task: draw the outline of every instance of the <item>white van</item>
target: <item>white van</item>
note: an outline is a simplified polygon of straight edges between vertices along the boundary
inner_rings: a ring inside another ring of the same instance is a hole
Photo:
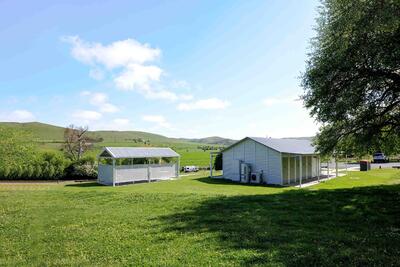
[[[185,171],[183,172],[197,172],[199,170],[197,166],[184,166],[183,170]]]

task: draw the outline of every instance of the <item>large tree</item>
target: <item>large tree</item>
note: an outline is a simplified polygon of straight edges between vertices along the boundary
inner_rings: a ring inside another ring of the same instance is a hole
[[[305,105],[310,111],[311,115],[319,121],[322,126],[316,140],[317,147],[322,153],[327,154],[347,148],[360,153],[365,153],[385,148],[394,152],[398,147],[400,136],[400,0],[324,0],[320,6],[317,24],[317,35],[312,41],[312,47],[302,81],[305,91],[303,98]]]
[[[68,126],[70,127],[65,128],[64,133],[64,150],[67,156],[72,160],[77,161],[81,159],[84,152],[89,149],[92,145],[93,139],[87,136],[88,127],[79,127],[72,125]]]

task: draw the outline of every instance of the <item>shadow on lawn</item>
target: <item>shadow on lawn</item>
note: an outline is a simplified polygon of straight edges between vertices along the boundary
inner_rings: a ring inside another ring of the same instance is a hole
[[[266,187],[277,188],[282,188],[286,186],[276,185],[270,185],[250,184],[245,184],[228,180],[227,179],[219,178],[202,177],[200,178],[193,179],[198,181],[209,184],[219,184],[224,185],[229,184],[229,185],[248,186]]]
[[[85,187],[83,188],[88,187],[103,187],[105,186],[96,182],[77,182],[79,183],[69,184],[65,185],[68,187]]]
[[[222,196],[206,200],[194,208],[160,218],[165,231],[181,233],[212,234],[210,238],[214,238],[215,234],[222,254],[230,260],[235,261],[240,257],[242,265],[265,264],[280,264],[292,266],[328,265],[361,266],[371,265],[388,266],[397,265],[400,257],[400,184],[389,186],[365,187],[360,188],[331,190],[294,190],[274,195]]]

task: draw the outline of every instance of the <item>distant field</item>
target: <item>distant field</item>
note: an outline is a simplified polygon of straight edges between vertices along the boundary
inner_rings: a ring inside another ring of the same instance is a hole
[[[108,146],[126,147],[137,146],[149,146],[170,147],[181,155],[181,166],[190,165],[194,165],[202,167],[208,167],[209,163],[210,151],[203,151],[198,147],[207,146],[211,146],[215,148],[220,148],[224,145],[216,144],[211,144],[194,142],[187,139],[182,139],[170,138],[160,135],[150,133],[135,131],[97,131],[88,133],[92,137],[101,137],[104,141],[95,143],[93,149],[87,152],[88,155],[97,156],[103,147]],[[46,151],[60,151],[62,145],[64,128],[41,123],[0,123],[0,126],[7,127],[14,129],[24,130],[30,134],[41,150]],[[214,137],[210,138],[198,139],[204,142],[208,140],[212,142],[219,141],[224,144],[233,141],[228,139]],[[147,142],[145,143],[136,141],[140,139]]]
[[[179,150],[177,151],[181,156],[181,165],[183,166],[188,165],[203,166],[207,167],[209,166],[210,158],[210,151],[205,152],[201,151],[191,151],[187,152],[186,150],[183,151]]]
[[[317,266],[397,266],[400,256],[400,170],[374,170],[369,172],[351,172],[347,175],[306,188],[255,186],[210,179],[205,171],[176,180],[114,187],[101,186],[94,183],[21,183],[11,184],[0,183],[0,266]]]

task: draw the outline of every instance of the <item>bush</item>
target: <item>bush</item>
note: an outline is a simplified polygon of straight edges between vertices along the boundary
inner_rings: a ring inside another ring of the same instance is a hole
[[[73,178],[84,179],[95,179],[97,178],[97,174],[96,161],[95,157],[88,156],[83,158],[78,161],[71,163],[66,169],[66,177],[69,179]]]
[[[25,179],[39,180],[40,179],[46,180],[63,179],[93,179],[97,178],[97,173],[96,158],[92,156],[86,156],[78,161],[72,162],[66,159],[62,154],[53,152],[46,152],[42,153],[38,153],[33,160],[24,164],[21,163],[7,164],[0,165],[0,179],[10,179],[14,180]]]
[[[0,165],[0,179],[43,179],[47,180],[52,179],[57,179],[64,178],[65,174],[65,167],[70,164],[63,156],[58,153],[50,152],[46,152],[37,155],[32,161],[26,163],[25,165],[21,164],[14,164]]]

